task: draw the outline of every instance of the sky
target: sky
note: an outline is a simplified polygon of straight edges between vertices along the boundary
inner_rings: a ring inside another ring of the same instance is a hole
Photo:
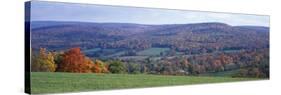
[[[250,25],[253,26],[269,26],[269,16],[261,15],[238,14],[226,13],[207,12],[195,11],[171,10],[164,9],[146,8],[129,7],[111,6],[100,5],[86,4],[62,3],[57,2],[37,1],[32,1],[31,6],[31,21],[71,21],[88,22],[111,23],[127,23],[150,24],[183,24],[194,23],[215,22],[219,22],[228,24],[234,26]]]

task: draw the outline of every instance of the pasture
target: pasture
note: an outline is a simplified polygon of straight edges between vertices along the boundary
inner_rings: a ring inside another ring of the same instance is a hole
[[[57,72],[53,73],[47,72],[32,72],[31,75],[31,90],[32,94],[52,93],[73,92],[83,91],[106,90],[114,89],[135,88],[152,87],[163,86],[182,85],[197,84],[210,83],[231,82],[238,81],[259,80],[256,78],[241,78],[219,77],[205,77],[199,76],[201,77],[195,76],[176,76],[160,75],[138,74],[105,74],[83,73],[61,73]]]

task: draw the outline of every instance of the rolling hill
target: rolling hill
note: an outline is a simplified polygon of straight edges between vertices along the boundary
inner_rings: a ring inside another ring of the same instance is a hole
[[[132,50],[142,50],[153,47],[158,47],[171,48],[178,51],[189,51],[191,52],[220,50],[235,49],[252,49],[269,48],[269,27],[259,26],[234,26],[228,25],[224,23],[212,22],[205,23],[183,24],[152,25],[137,24],[125,23],[100,23],[78,22],[70,22],[48,21],[35,21],[31,23],[31,30],[32,48],[36,50],[41,47],[47,48],[51,50],[61,50],[73,47],[81,47],[82,49],[103,48],[118,48]]]

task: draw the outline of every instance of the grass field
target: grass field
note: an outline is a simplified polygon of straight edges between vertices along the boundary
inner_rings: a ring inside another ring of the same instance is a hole
[[[124,74],[95,74],[89,73],[85,74],[77,73],[58,73],[36,72],[32,72],[31,75],[31,93],[35,94],[44,93],[55,93],[68,92],[87,91],[100,90],[119,89],[128,88],[151,87],[161,86],[176,85],[182,85],[195,84],[210,83],[227,82],[240,81],[253,80],[257,80],[259,79],[247,78],[240,78],[218,77],[206,77],[184,76],[174,76],[154,75],[138,74],[134,75]]]
[[[161,52],[164,52],[169,50],[169,48],[148,48],[150,49],[146,49],[142,51],[138,52],[137,51],[137,55],[147,56],[151,56],[160,55]]]
[[[237,70],[225,71],[220,72],[208,73],[200,74],[200,76],[209,76],[222,77],[231,77],[240,71],[239,70],[238,68]]]

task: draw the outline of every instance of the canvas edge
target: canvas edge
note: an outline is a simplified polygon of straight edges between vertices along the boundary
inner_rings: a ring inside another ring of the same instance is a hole
[[[31,74],[30,70],[31,72],[30,64],[31,60],[30,62],[30,44],[31,46],[30,39],[30,22],[31,14],[30,16],[31,12],[31,1],[27,1],[23,3],[25,4],[24,8],[24,12],[25,10],[24,15],[25,15],[24,22],[24,37],[25,35],[24,40],[24,56],[25,66],[24,64],[25,69],[24,74],[25,77],[24,80],[25,78],[24,82],[25,80],[24,87],[24,92],[28,94],[31,94],[31,81],[30,77],[31,79],[30,72]]]

